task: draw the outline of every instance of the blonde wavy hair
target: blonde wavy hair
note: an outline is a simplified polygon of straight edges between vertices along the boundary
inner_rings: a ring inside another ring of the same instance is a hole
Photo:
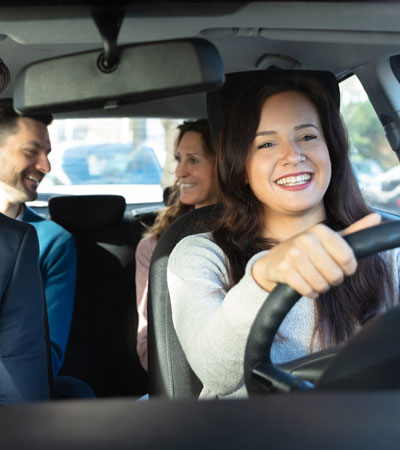
[[[183,204],[180,200],[180,192],[178,183],[176,180],[173,186],[172,186],[167,205],[167,207],[158,212],[157,216],[154,223],[142,236],[154,236],[157,241],[169,225],[179,217],[190,210],[194,209],[194,205]],[[216,154],[216,150],[212,138],[209,124],[207,119],[199,119],[194,121],[185,121],[177,127],[179,131],[174,147],[176,152],[176,150],[186,132],[192,131],[200,133],[203,141],[203,146],[206,156],[215,158]]]

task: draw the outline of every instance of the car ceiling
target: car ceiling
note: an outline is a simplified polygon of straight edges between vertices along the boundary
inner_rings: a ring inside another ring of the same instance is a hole
[[[296,63],[303,68],[331,70],[340,78],[363,64],[400,53],[400,4],[396,2],[198,2],[175,2],[167,3],[153,2],[139,3],[126,1],[113,3],[112,8],[121,8],[126,12],[119,35],[118,43],[122,44],[192,37],[201,37],[212,42],[220,52],[224,66],[225,72],[260,69],[275,63],[278,54],[289,66]],[[54,1],[49,4],[43,1],[0,5],[0,56],[11,71],[11,84],[0,96],[9,98],[13,91],[12,83],[21,68],[34,61],[102,47],[100,35],[91,16],[94,6],[90,3]],[[197,117],[205,114],[205,94],[194,94],[179,97],[148,102],[122,108],[113,115],[188,117]],[[105,111],[89,111],[82,115],[103,116]],[[111,7],[103,6],[106,13]]]

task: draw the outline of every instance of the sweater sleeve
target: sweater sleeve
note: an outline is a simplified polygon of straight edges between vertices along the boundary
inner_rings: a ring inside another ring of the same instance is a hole
[[[146,371],[148,369],[147,346],[147,303],[148,285],[149,269],[152,255],[157,242],[153,236],[147,236],[141,239],[137,247],[135,256],[136,264],[135,280],[136,288],[136,300],[138,316],[137,343],[137,351],[141,364]]]
[[[224,253],[211,239],[207,233],[184,238],[171,253],[168,264],[168,285],[170,293],[173,321],[178,337],[189,363],[207,390],[218,396],[230,395],[243,386],[243,368],[245,347],[250,328],[258,311],[268,294],[254,280],[251,274],[252,263],[265,252],[255,255],[247,265],[245,274],[240,282],[227,292],[223,291],[227,276]]]

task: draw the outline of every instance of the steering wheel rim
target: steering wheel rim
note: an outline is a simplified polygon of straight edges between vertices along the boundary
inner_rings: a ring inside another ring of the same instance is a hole
[[[258,312],[249,334],[246,345],[244,364],[244,377],[248,395],[277,391],[307,390],[313,387],[310,383],[303,379],[287,372],[273,364],[270,358],[271,347],[277,332],[281,324],[290,310],[301,297],[294,289],[287,285],[279,283],[269,295]],[[376,253],[395,248],[400,246],[400,221],[391,221],[343,237],[354,251],[357,260]]]

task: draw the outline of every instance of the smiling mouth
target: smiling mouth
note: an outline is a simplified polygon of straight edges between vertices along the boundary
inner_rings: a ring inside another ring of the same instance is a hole
[[[302,175],[295,176],[283,177],[277,180],[276,182],[278,185],[285,186],[293,186],[302,185],[307,183],[311,180],[312,176],[311,174],[300,174]]]
[[[27,179],[34,182],[38,185],[40,184],[41,180],[41,179],[36,178],[30,175],[26,176]]]
[[[196,186],[196,184],[190,183],[181,183],[181,188],[192,188]]]

